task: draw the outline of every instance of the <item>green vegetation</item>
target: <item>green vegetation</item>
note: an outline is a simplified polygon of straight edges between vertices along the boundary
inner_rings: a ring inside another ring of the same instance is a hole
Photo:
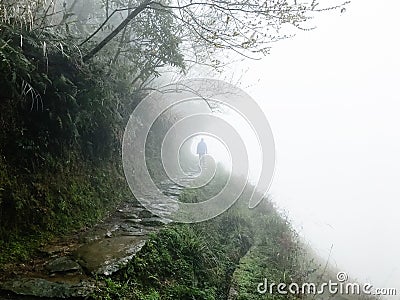
[[[11,2],[0,0],[0,235],[0,264],[28,259],[37,246],[48,239],[95,223],[119,202],[132,196],[128,189],[122,171],[120,155],[122,133],[128,116],[145,94],[139,89],[149,77],[158,76],[157,67],[171,65],[184,68],[178,47],[180,41],[171,33],[175,30],[169,13],[157,11],[144,14],[140,24],[127,24],[123,33],[108,43],[104,50],[89,62],[83,62],[83,53],[87,53],[98,40],[83,41],[93,28],[80,20],[71,21],[77,1],[68,4],[69,13],[55,4],[40,0]],[[89,13],[85,7],[81,14]],[[131,39],[135,35],[142,39]],[[144,48],[142,41],[149,44]]]
[[[214,56],[222,49],[263,56],[268,50],[269,43],[286,37],[259,32],[261,24],[278,29],[285,24],[296,25],[307,20],[313,6],[301,4],[291,6],[285,2],[266,1],[264,10],[251,3],[224,3],[208,5],[190,3],[181,7],[172,7],[168,1],[109,1],[97,8],[92,1],[68,1],[61,7],[57,1],[27,0],[13,1],[0,0],[0,265],[29,259],[39,246],[49,239],[93,224],[103,217],[123,199],[131,197],[121,170],[120,147],[123,129],[129,115],[144,96],[146,85],[161,74],[162,70],[184,72],[193,64],[203,64],[219,70],[223,64]],[[296,235],[287,223],[267,201],[255,210],[248,210],[245,203],[238,202],[233,208],[216,219],[198,224],[169,226],[150,237],[149,241],[128,266],[110,278],[101,278],[100,290],[93,299],[225,299],[230,292],[232,275],[238,265],[248,267],[239,269],[240,280],[233,284],[240,298],[248,300],[260,277],[268,270],[268,275],[277,280],[302,280],[303,273],[299,272],[296,261],[301,252]],[[218,181],[211,191],[186,192],[181,199],[187,202],[198,201],[218,189],[222,182]],[[151,138],[148,149],[152,175],[161,177],[160,162],[152,159],[158,150]],[[110,16],[113,9],[127,13],[112,21],[123,25],[110,24]],[[266,269],[252,262],[264,256]],[[239,262],[251,247],[252,253]],[[84,7],[89,2],[95,9]],[[156,131],[156,135],[162,135],[163,131]]]
[[[256,209],[250,210],[242,198],[226,212],[214,219],[205,222],[194,224],[179,224],[171,225],[153,235],[142,249],[126,267],[110,278],[105,279],[106,286],[102,288],[91,297],[95,299],[226,299],[231,291],[232,277],[237,267],[245,262],[240,263],[242,256],[247,260],[246,252],[257,245],[263,246],[262,255],[265,259],[260,267],[254,265],[243,278],[246,286],[237,290],[241,298],[246,300],[251,291],[256,291],[257,284],[262,277],[271,275],[273,279],[297,280],[301,282],[305,279],[304,274],[299,271],[298,262],[302,254],[299,242],[295,233],[291,228],[288,222],[278,214],[273,206],[269,201],[265,200]],[[197,192],[187,191],[181,197],[188,202],[198,202],[198,196],[206,195],[208,191]],[[282,296],[278,297],[274,294],[275,299],[288,299]],[[211,185],[208,189],[215,189],[217,185]],[[266,269],[261,268],[268,265]],[[257,274],[256,269],[260,268]]]
[[[88,226],[98,221],[109,209],[113,209],[118,202],[129,196],[119,171],[111,165],[100,168],[76,163],[68,168],[64,167],[62,171],[56,170],[52,173],[43,171],[39,173],[26,175],[17,174],[10,177],[2,176],[2,196],[4,200],[2,206],[3,212],[1,220],[1,232],[2,238],[0,242],[1,251],[0,263],[7,263],[11,261],[28,259],[34,250],[46,239]]]
[[[115,104],[129,97],[131,102],[136,101],[131,92],[120,80],[111,80],[100,64],[88,66],[80,65],[74,49],[62,43],[58,45],[50,42],[60,38],[47,32],[40,34],[4,24],[0,24],[0,100],[0,125],[2,129],[0,133],[0,243],[1,250],[0,264],[19,259],[26,259],[42,241],[52,236],[57,235],[92,224],[104,216],[107,211],[129,195],[121,169],[120,162],[119,137],[123,128],[123,119]]]

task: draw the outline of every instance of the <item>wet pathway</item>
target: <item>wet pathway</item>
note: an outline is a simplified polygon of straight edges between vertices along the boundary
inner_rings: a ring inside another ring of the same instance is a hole
[[[96,275],[110,275],[125,266],[143,246],[146,242],[149,233],[157,231],[170,221],[154,215],[132,200],[123,203],[107,218],[90,229],[51,242],[40,249],[41,255],[24,264],[7,266],[0,277],[0,299],[26,299],[16,295],[24,295],[37,297],[60,298],[84,297],[96,290]],[[163,193],[173,198],[178,199],[184,187],[165,180],[161,185]],[[192,171],[184,181],[189,181],[197,175]]]

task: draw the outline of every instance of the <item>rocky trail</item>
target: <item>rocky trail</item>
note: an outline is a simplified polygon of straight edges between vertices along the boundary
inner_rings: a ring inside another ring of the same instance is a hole
[[[109,276],[126,265],[145,244],[149,234],[157,231],[171,221],[152,214],[138,204],[134,199],[123,203],[105,219],[91,228],[55,240],[40,248],[40,253],[28,262],[18,265],[12,264],[5,266],[0,275],[0,299],[37,299],[37,297],[52,298],[83,298],[96,290],[96,275],[102,275]],[[177,199],[185,187],[167,181],[160,184],[164,194]],[[190,177],[196,176],[193,172]]]

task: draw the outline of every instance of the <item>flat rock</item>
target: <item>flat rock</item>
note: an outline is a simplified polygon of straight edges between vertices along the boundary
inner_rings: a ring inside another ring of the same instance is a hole
[[[45,267],[50,273],[63,273],[76,272],[80,272],[81,270],[81,266],[76,262],[72,260],[68,257],[64,256],[65,257],[60,257],[48,262]]]
[[[179,192],[171,191],[164,191],[163,194],[167,196],[173,197],[177,197],[181,195],[180,194]]]
[[[139,211],[138,213],[138,217],[139,219],[143,218],[147,218],[155,216],[154,215],[153,213],[149,211],[144,209],[144,210]]]
[[[171,221],[169,220],[164,218],[154,217],[149,217],[151,218],[146,218],[142,219],[140,223],[144,225],[151,226],[159,226],[168,224]]]
[[[56,255],[60,253],[64,253],[68,251],[69,249],[69,247],[64,245],[47,245],[39,249],[42,252],[46,254],[51,256]]]
[[[129,223],[134,223],[132,224],[139,223],[143,220],[141,219],[125,219],[124,222]]]
[[[135,219],[139,218],[138,214],[130,213],[128,215],[128,213],[123,216],[127,219]]]
[[[143,236],[125,236],[117,236],[100,240],[84,245],[75,251],[73,254],[77,259],[82,267],[93,274],[99,274],[108,276],[124,267],[143,246],[147,238]]]

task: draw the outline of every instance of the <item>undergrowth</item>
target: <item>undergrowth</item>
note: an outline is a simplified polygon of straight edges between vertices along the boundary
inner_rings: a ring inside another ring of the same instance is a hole
[[[64,167],[62,172],[43,171],[39,173],[29,174],[21,174],[6,170],[7,176],[0,177],[0,197],[3,201],[1,208],[2,214],[0,233],[1,237],[0,242],[1,253],[0,258],[0,264],[28,260],[40,244],[53,237],[57,237],[75,230],[94,224],[121,201],[131,196],[125,185],[125,181],[117,167],[110,163],[102,168],[90,166],[82,161]]]
[[[265,259],[263,266],[267,266],[272,278],[283,278],[287,280],[303,280],[302,274],[298,268],[297,261],[301,254],[301,250],[297,236],[285,219],[277,213],[271,202],[265,200],[255,209],[248,209],[243,197],[227,211],[215,218],[204,222],[193,224],[177,224],[171,225],[157,233],[150,236],[149,240],[128,266],[109,278],[99,278],[105,285],[92,295],[92,299],[132,299],[136,300],[157,299],[183,299],[216,300],[227,299],[236,283],[232,281],[233,275],[238,266],[243,264],[241,260],[246,258],[249,250],[258,245],[262,247],[262,254]],[[259,278],[261,274],[254,265],[253,273],[243,274],[247,278],[246,287],[236,291],[242,293],[241,299],[246,299],[247,289],[256,289]],[[186,193],[182,197],[189,202],[195,202],[196,193]],[[287,299],[281,296],[273,299]]]
[[[125,109],[130,109],[140,98],[139,93],[135,94],[125,82],[105,72],[101,61],[88,65],[80,63],[79,53],[73,43],[67,43],[68,38],[43,29],[40,33],[6,23],[0,23],[0,230],[0,264],[27,260],[39,245],[48,239],[92,224],[104,216],[107,211],[123,199],[130,197],[122,171],[120,156],[120,145],[124,122]]]

